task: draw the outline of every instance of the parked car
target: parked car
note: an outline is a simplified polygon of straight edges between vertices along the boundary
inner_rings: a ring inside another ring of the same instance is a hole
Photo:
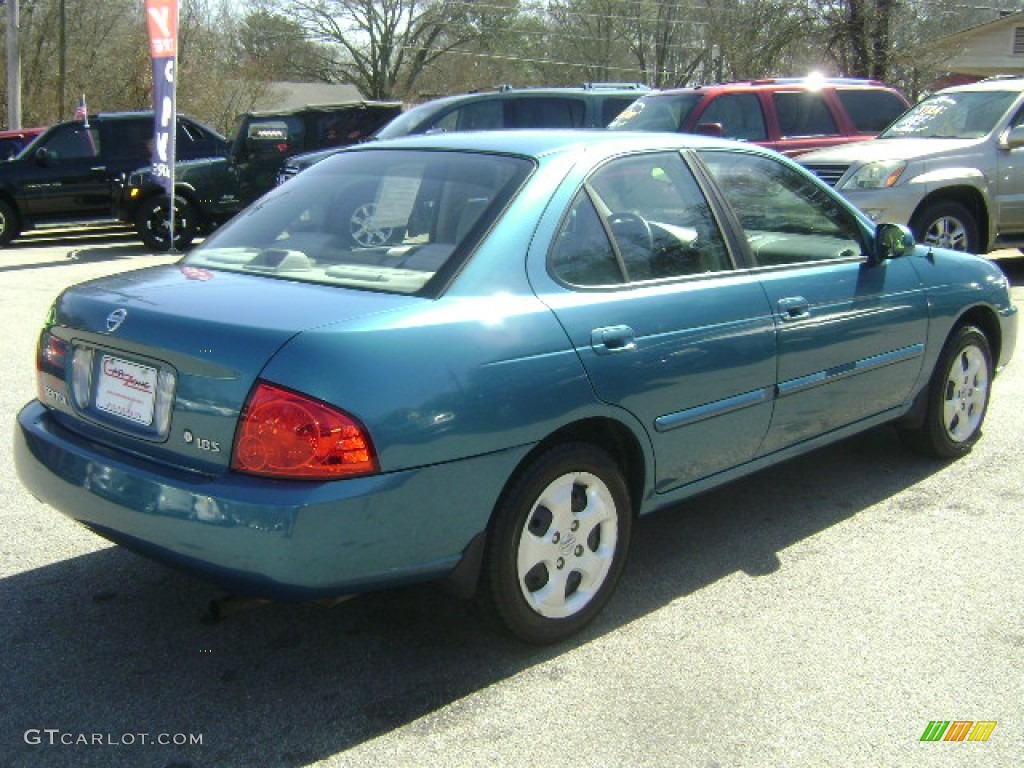
[[[1024,78],[995,78],[972,84],[944,89],[923,100],[871,143],[852,148],[837,148],[804,155],[799,161],[835,187],[873,219],[908,224],[920,241],[930,245],[977,253],[1024,245],[1024,173],[1020,170],[1024,156]]]
[[[4,130],[0,131],[0,160],[10,160],[22,151],[29,143],[46,130],[46,126],[41,127]]]
[[[641,97],[608,126],[612,130],[677,131],[737,139],[752,142],[792,156],[817,148],[848,144],[872,138],[909,107],[909,102],[901,92],[879,81],[836,78],[777,78],[651,92]]]
[[[474,92],[435,99],[411,108],[379,130],[373,138],[386,139],[428,133],[476,130],[496,130],[542,128],[602,128],[636,99],[638,94],[649,90],[645,85],[632,83],[586,83],[581,87],[551,88],[515,88],[505,85],[493,91]],[[334,154],[337,150],[328,149],[294,156],[284,164],[277,183],[282,183],[306,168]]]
[[[305,599],[443,578],[498,617],[518,637],[537,644],[564,639],[594,619],[611,595],[626,560],[634,518],[870,427],[894,422],[909,443],[930,456],[958,457],[980,437],[994,375],[1012,358],[1018,322],[1006,279],[995,264],[972,255],[916,246],[905,226],[872,223],[839,195],[786,158],[756,147],[694,136],[560,131],[449,134],[366,143],[323,161],[264,197],[175,264],[116,275],[69,288],[55,301],[39,340],[38,395],[17,417],[14,455],[18,475],[32,494],[101,535],[249,597]],[[373,246],[360,245],[348,210],[379,238]]]
[[[315,104],[286,110],[251,112],[240,117],[239,125],[227,156],[175,163],[175,247],[186,248],[199,233],[211,231],[274,186],[284,161],[294,154],[326,147],[344,147],[365,139],[401,112],[401,102],[359,101],[334,104]],[[132,174],[119,197],[118,216],[124,222],[133,224],[142,241],[153,250],[168,250],[170,246],[169,198],[164,187],[154,181],[150,170],[147,166]]]
[[[91,115],[86,122],[74,121],[59,122],[44,131],[32,145],[32,150],[0,165],[0,246],[7,244],[20,233],[45,224],[114,220],[115,204],[123,176],[149,161],[150,153],[147,143],[153,132],[153,112],[126,112]],[[178,116],[176,137],[178,158],[197,158],[223,154],[227,151],[224,137],[192,118]]]

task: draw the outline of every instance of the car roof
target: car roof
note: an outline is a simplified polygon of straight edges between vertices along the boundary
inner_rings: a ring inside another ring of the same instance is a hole
[[[937,93],[984,91],[1024,91],[1024,78],[1016,77],[1001,76],[997,77],[989,78],[974,83],[948,87],[936,92]]]
[[[488,152],[499,154],[513,154],[537,158],[555,154],[584,151],[601,156],[613,156],[626,151],[648,151],[719,147],[738,148],[751,151],[763,151],[747,142],[737,142],[698,135],[636,131],[608,131],[600,129],[516,129],[500,131],[464,131],[414,135],[370,142],[345,149],[343,152],[395,149],[419,149]]]
[[[863,88],[897,90],[892,86],[879,80],[852,78],[832,78],[793,77],[789,78],[770,78],[701,85],[690,87],[653,91],[646,95],[651,96],[692,93],[762,90],[783,90],[788,88],[801,87],[809,89],[836,88]]]
[[[611,96],[631,95],[638,97],[652,90],[647,86],[639,83],[617,83],[601,84],[593,83],[580,86],[524,88],[515,88],[508,86],[502,86],[494,90],[476,91],[440,97],[411,106],[408,111],[416,110],[424,114],[466,101],[476,101],[480,100],[526,98],[534,96],[592,96],[596,98]]]
[[[0,130],[0,138],[18,137],[30,134],[38,135],[45,131],[48,126],[38,126],[25,128]]]

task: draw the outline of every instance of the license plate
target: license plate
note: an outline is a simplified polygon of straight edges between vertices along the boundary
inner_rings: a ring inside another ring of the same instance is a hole
[[[157,369],[103,354],[97,384],[95,404],[98,409],[136,423],[147,426],[152,424],[154,415],[158,375]]]

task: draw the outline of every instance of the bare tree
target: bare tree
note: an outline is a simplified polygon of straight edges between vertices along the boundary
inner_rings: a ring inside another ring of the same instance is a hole
[[[817,63],[805,53],[810,49],[815,57],[821,46],[814,44],[810,35],[812,31],[811,20],[806,11],[807,3],[797,0],[706,0],[702,3],[707,24],[707,38],[717,51],[720,60],[715,62],[713,67],[715,79],[743,80],[761,77],[803,74]]]
[[[888,78],[891,58],[890,31],[896,10],[901,3],[897,0],[817,0],[818,13],[826,33],[827,48],[842,74],[857,77],[875,78],[884,80]]]
[[[354,84],[367,97],[379,99],[393,98],[397,94],[411,92],[424,69],[438,58],[475,36],[467,21],[468,4],[455,0],[284,0],[284,6],[291,17],[301,24],[312,40],[338,50],[339,55],[332,63],[333,79]]]

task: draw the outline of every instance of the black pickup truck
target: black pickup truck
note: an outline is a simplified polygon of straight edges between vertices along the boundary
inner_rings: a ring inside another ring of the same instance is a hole
[[[356,101],[329,105],[310,105],[284,111],[246,113],[241,117],[239,128],[226,157],[175,163],[174,246],[179,249],[187,247],[197,234],[209,231],[233,216],[259,197],[274,187],[285,160],[296,154],[328,147],[342,147],[362,141],[402,112],[401,102]],[[168,250],[170,246],[169,199],[164,189],[155,183],[148,168],[141,168],[129,177],[120,197],[118,215],[123,222],[133,223],[142,241],[153,250]]]
[[[89,116],[87,121],[68,121],[55,124],[40,135],[11,160],[0,163],[0,246],[6,245],[22,232],[47,224],[76,223],[115,219],[117,204],[124,178],[150,159],[149,143],[153,134],[153,112],[127,112],[123,113],[105,113]],[[227,140],[217,132],[186,116],[179,116],[177,124],[177,157],[197,158],[226,155]]]

